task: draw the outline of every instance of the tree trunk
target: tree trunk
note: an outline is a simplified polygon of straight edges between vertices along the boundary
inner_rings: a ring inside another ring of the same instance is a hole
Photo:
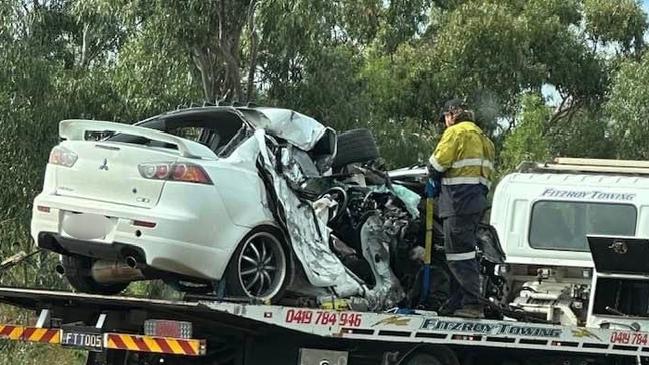
[[[215,98],[213,85],[214,75],[211,75],[211,68],[208,64],[207,56],[205,55],[203,51],[195,47],[194,47],[193,51],[192,58],[201,75],[201,79],[204,96],[204,100],[208,102],[213,102]]]
[[[254,88],[254,80],[257,61],[258,47],[258,36],[256,31],[255,18],[255,12],[257,4],[257,0],[253,0],[250,4],[249,11],[249,19],[248,26],[250,33],[250,57],[246,93],[246,101],[250,102],[253,94]]]

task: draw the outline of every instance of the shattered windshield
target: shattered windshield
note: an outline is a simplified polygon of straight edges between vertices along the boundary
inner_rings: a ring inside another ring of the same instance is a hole
[[[623,204],[577,202],[565,201],[539,201],[533,205],[529,234],[529,243],[532,248],[573,251],[589,251],[586,236],[591,235],[602,235],[633,236],[635,233],[637,212],[633,205]]]

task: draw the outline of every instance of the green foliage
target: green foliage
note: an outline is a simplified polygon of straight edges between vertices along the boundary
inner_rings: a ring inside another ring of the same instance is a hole
[[[649,54],[645,54],[639,62],[627,61],[622,64],[614,80],[610,98],[606,106],[606,111],[610,119],[611,131],[618,158],[628,158],[649,159],[649,147],[647,140],[649,133],[649,91],[647,87],[649,80]]]
[[[550,156],[550,146],[545,137],[547,130],[547,122],[550,117],[550,110],[545,104],[541,96],[533,93],[529,93],[522,96],[521,105],[520,119],[516,128],[508,137],[505,141],[499,160],[499,168],[503,173],[514,169],[521,161],[546,161]]]
[[[416,35],[420,34],[422,29],[422,24],[426,23],[428,13],[431,1],[429,0],[394,0],[388,2],[388,6],[383,13],[383,21],[378,34],[380,42],[387,53],[392,53],[396,50],[398,46],[410,40]]]
[[[615,145],[611,139],[609,134],[608,121],[604,117],[601,109],[594,110],[582,109],[577,111],[571,119],[558,122],[558,124],[552,126],[547,136],[547,139],[551,146],[551,155],[580,158],[615,158]],[[637,158],[637,156],[631,156],[630,158]]]
[[[586,18],[586,29],[592,36],[595,41],[607,43],[611,42],[615,42],[619,43],[624,51],[629,52],[633,46],[638,50],[642,48],[644,43],[643,36],[647,29],[647,19],[645,14],[639,1],[635,0],[584,0],[584,6],[583,10]]]

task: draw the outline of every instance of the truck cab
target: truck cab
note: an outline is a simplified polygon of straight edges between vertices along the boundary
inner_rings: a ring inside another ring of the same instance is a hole
[[[649,162],[589,159],[557,158],[551,163],[522,163],[516,172],[504,176],[495,189],[490,219],[499,236],[506,255],[508,286],[507,300],[512,305],[532,315],[554,322],[569,325],[583,325],[586,321],[594,265],[587,239],[587,235],[596,235],[626,237],[649,237]]]

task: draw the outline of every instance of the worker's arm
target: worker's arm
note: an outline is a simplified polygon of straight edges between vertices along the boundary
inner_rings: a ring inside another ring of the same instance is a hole
[[[447,128],[441,138],[429,160],[427,165],[428,169],[429,178],[434,181],[439,182],[447,169],[451,167],[456,158],[457,146],[456,133],[453,128]]]

